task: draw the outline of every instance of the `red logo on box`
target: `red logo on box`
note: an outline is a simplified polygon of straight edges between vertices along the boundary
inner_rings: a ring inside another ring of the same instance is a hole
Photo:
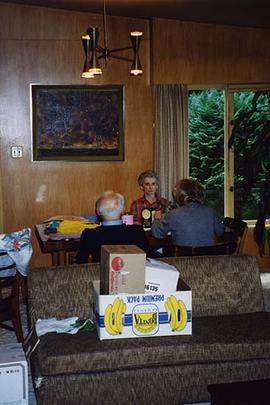
[[[111,263],[112,269],[115,271],[120,271],[122,268],[124,264],[123,260],[122,258],[117,256],[118,257],[114,257]]]

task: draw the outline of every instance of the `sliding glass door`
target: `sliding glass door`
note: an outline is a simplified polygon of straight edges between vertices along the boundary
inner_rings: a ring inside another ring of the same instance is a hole
[[[228,86],[221,88],[189,89],[189,142],[190,176],[195,177],[205,185],[207,192],[207,204],[214,207],[220,217],[227,216],[232,216],[246,220],[253,220],[257,218],[262,208],[261,204],[263,195],[270,191],[270,89],[265,86],[254,86],[250,88],[242,86]]]

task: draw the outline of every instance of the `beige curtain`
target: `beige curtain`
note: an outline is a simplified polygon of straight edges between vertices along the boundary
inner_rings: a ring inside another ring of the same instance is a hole
[[[155,169],[160,176],[161,184],[160,192],[162,196],[170,200],[172,199],[172,192],[175,182],[179,179],[187,177],[189,172],[188,128],[188,93],[186,85],[154,85],[154,110],[155,118],[154,157],[154,163]]]

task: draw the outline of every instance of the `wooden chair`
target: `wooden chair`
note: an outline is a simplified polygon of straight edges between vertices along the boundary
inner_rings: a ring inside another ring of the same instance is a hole
[[[225,232],[223,236],[223,241],[225,242],[235,240],[237,244],[236,252],[234,253],[238,254],[241,254],[243,249],[245,238],[248,228],[247,223],[244,221],[237,219],[229,217],[225,217],[223,222],[225,227]]]
[[[163,249],[165,258],[166,257],[192,256],[217,255],[226,255],[226,254],[230,255],[234,253],[237,247],[237,243],[234,241],[229,241],[229,242],[208,246],[195,247],[187,246],[179,246],[175,245],[175,246],[166,247]]]
[[[15,276],[5,276],[1,277],[1,273],[5,274],[7,269],[8,270],[16,268],[16,264],[14,262],[13,264],[0,266],[0,327],[8,330],[15,331],[18,342],[22,342],[24,340],[21,322],[20,313],[19,301],[20,289],[20,274],[16,271]],[[8,256],[6,252],[0,252],[0,256]],[[12,321],[13,326],[6,324],[7,321]]]

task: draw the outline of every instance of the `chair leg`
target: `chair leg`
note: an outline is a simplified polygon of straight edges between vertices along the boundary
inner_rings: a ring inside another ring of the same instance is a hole
[[[16,335],[18,342],[22,342],[24,341],[24,337],[22,327],[20,314],[19,309],[19,307],[17,312],[16,310],[16,316],[12,319],[12,323],[15,330]]]
[[[20,310],[20,296],[19,298],[20,292],[20,288],[22,288],[22,283],[25,283],[26,279],[26,277],[23,278],[17,271],[16,276],[16,285],[14,293],[16,298],[13,302],[13,316],[12,321],[15,331],[18,342],[23,342],[24,338],[23,333],[21,321]]]
[[[23,302],[26,306],[27,302],[27,277],[20,275],[20,284],[22,296]]]

